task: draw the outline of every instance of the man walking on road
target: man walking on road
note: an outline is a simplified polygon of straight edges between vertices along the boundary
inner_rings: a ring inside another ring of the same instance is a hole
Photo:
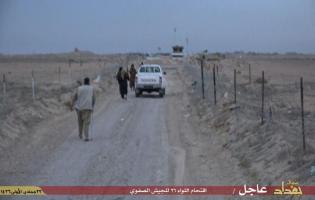
[[[134,66],[134,64],[131,64],[130,73],[129,71],[130,76],[129,77],[129,81],[130,89],[133,90],[134,90],[135,86],[135,81],[137,72]]]
[[[116,76],[117,82],[118,80],[120,94],[122,99],[126,99],[127,101],[128,85],[129,76],[128,73],[121,67],[120,67],[118,72]]]
[[[95,94],[94,90],[92,86],[90,86],[90,80],[87,76],[84,80],[84,84],[78,87],[73,99],[72,104],[75,108],[77,113],[78,118],[79,134],[79,138],[82,139],[82,132],[84,131],[85,140],[83,141],[89,141],[89,128],[91,120],[91,117],[95,103]]]

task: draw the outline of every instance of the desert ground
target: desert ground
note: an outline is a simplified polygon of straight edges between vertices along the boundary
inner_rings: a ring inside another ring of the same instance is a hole
[[[230,54],[214,59],[210,55],[205,57],[204,70],[205,98],[202,99],[199,54],[175,60],[166,56],[146,57],[140,54],[96,55],[92,53],[75,53],[66,54],[11,56],[0,55],[0,74],[6,76],[6,94],[1,84],[0,125],[0,169],[0,185],[201,185],[235,185],[252,184],[279,185],[281,181],[296,180],[302,185],[315,185],[315,175],[311,175],[311,168],[315,163],[315,55]],[[136,99],[134,92],[129,91],[127,101],[120,98],[115,74],[119,66],[128,67],[132,62],[137,66],[142,62],[160,64],[167,73],[166,77],[167,81],[166,96],[161,98],[153,94],[146,94]],[[78,139],[76,113],[69,110],[69,103],[75,89],[85,76],[101,80],[93,84],[98,93],[96,107],[93,117],[92,141],[87,143]],[[223,199],[239,199],[231,196],[203,196],[199,197],[183,196],[178,197],[82,196],[78,197],[50,196],[44,199]],[[306,151],[302,145],[300,91],[300,77],[304,78],[304,106]],[[261,124],[261,73],[264,69],[265,76],[264,124]],[[212,70],[215,65],[217,104],[214,104],[214,91]],[[236,72],[236,103],[234,103],[234,68]],[[35,83],[35,97],[32,92],[32,72]],[[303,196],[298,199],[314,199],[314,197]],[[258,199],[279,199],[270,196]],[[251,81],[249,81],[249,64],[251,68]]]

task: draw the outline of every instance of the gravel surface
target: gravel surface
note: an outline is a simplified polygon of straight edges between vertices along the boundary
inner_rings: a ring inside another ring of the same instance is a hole
[[[227,150],[225,142],[229,140],[230,135],[222,134],[229,131],[224,130],[233,126],[233,113],[217,112],[221,118],[215,118],[211,115],[216,111],[207,104],[213,104],[211,82],[211,73],[205,73],[206,84],[206,101],[200,101],[200,72],[198,66],[187,62],[164,60],[160,63],[166,63],[163,68],[167,73],[167,83],[166,96],[162,99],[156,94],[144,94],[141,98],[136,98],[133,92],[129,92],[127,101],[120,98],[116,84],[112,85],[97,101],[97,108],[94,113],[91,133],[92,141],[86,143],[78,138],[76,116],[75,112],[70,112],[39,124],[29,136],[21,138],[10,150],[3,152],[0,158],[1,167],[0,176],[0,185],[23,185],[106,186],[161,185],[238,185],[249,183],[253,180],[246,172],[235,155],[238,151],[232,148]],[[203,196],[197,197],[183,196],[60,196],[35,197],[22,199],[113,199],[117,200],[130,199],[236,199],[236,197],[222,196]],[[227,119],[232,123],[228,126],[223,124]],[[208,123],[212,117],[215,122]]]

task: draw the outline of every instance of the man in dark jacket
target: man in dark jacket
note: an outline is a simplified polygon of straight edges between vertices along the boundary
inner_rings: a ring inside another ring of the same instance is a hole
[[[127,100],[128,87],[128,83],[129,77],[127,72],[122,69],[124,68],[120,67],[118,72],[116,76],[117,82],[118,80],[120,94],[122,99],[126,99]]]
[[[131,64],[130,73],[129,71],[130,76],[129,77],[129,81],[130,89],[133,90],[134,90],[135,86],[135,80],[137,72],[134,66],[134,64]]]

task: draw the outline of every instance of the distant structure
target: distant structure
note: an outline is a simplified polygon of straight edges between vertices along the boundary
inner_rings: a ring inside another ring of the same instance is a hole
[[[184,55],[183,51],[184,47],[179,45],[176,45],[172,47],[173,51],[172,53],[172,57],[184,57]]]

